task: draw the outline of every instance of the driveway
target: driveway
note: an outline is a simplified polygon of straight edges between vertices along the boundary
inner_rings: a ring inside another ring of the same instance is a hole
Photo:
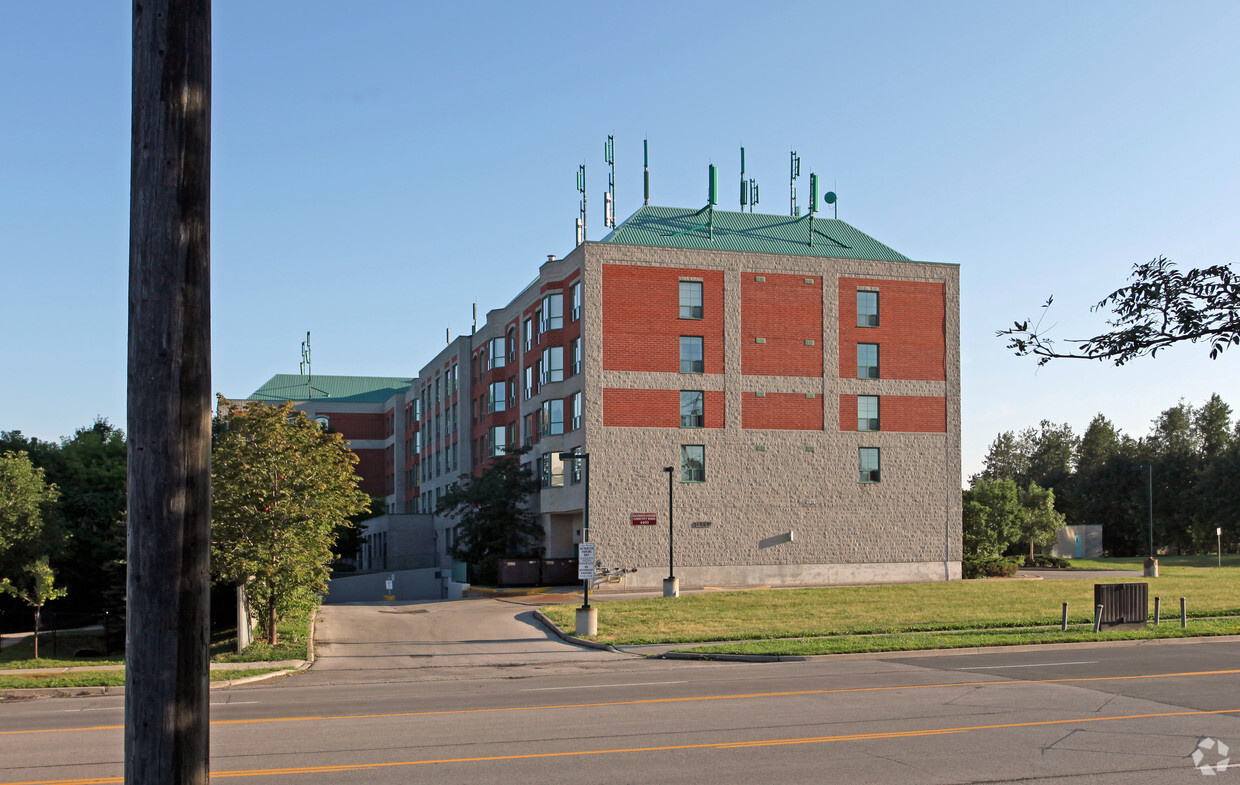
[[[478,677],[477,669],[523,668],[629,660],[634,656],[567,644],[537,622],[529,605],[494,599],[470,599],[450,601],[393,602],[322,605],[316,624],[315,664],[297,682],[320,681],[331,683],[464,677]]]

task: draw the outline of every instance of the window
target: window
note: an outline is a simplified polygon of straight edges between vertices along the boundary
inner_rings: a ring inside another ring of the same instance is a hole
[[[505,351],[503,338],[494,338],[489,342],[488,355],[488,361],[487,370],[505,366]]]
[[[542,406],[539,431],[540,436],[564,434],[564,399],[553,399],[544,402]]]
[[[558,459],[558,453],[544,453],[541,458],[541,484],[542,488],[560,487],[564,486],[564,463]]]
[[[683,319],[703,319],[702,301],[703,297],[702,290],[703,284],[699,281],[679,281],[679,316]]]
[[[876,483],[880,481],[880,448],[861,447],[859,451],[859,483]]]
[[[523,325],[524,347],[524,352],[529,352],[533,346],[534,333],[533,320],[532,318],[525,318]]]
[[[857,327],[879,327],[878,296],[878,292],[872,291],[859,291],[857,293]]]
[[[453,362],[450,372],[450,377],[451,392],[456,392],[459,388],[459,368],[457,364]]]
[[[524,377],[525,399],[528,400],[532,398],[534,394],[534,370],[533,366],[527,366],[524,370]]]
[[[515,408],[517,403],[517,378],[514,376],[509,378],[507,385],[507,404],[509,408]]]
[[[681,449],[681,468],[682,482],[705,482],[704,445],[683,445]]]
[[[569,473],[569,484],[580,484],[582,481],[582,476],[583,472],[582,467],[583,461],[579,460],[574,460],[570,462]],[[572,451],[574,455],[579,455],[583,452],[581,447],[575,447]]]
[[[857,378],[879,378],[879,345],[871,343],[858,343],[857,348]]]
[[[540,332],[563,328],[563,295],[559,293],[545,295],[542,300]]]
[[[857,400],[858,408],[858,431],[880,431],[879,396],[858,396]]]
[[[704,391],[680,391],[680,428],[699,428],[704,427]]]
[[[704,373],[703,348],[703,338],[699,336],[680,336],[680,373]]]
[[[319,415],[314,418],[314,422],[319,426],[322,431],[330,431],[330,421],[328,416],[324,415]]]
[[[572,284],[570,288],[570,295],[571,309],[570,316],[572,321],[576,321],[581,317],[582,303],[582,286],[580,281]]]
[[[487,412],[504,411],[506,407],[505,382],[494,382],[489,385],[487,405]]]
[[[540,386],[553,382],[559,382],[564,380],[564,347],[549,347],[542,352]]]
[[[517,344],[516,331],[515,327],[509,329],[506,342],[507,346],[507,358],[508,362],[515,362],[516,358],[516,350]]]
[[[582,371],[582,339],[576,338],[570,342],[570,366],[572,375],[579,375]]]
[[[582,424],[582,418],[583,400],[581,392],[576,392],[571,398],[571,425],[570,430],[575,430],[580,428]]]
[[[489,445],[490,449],[488,454],[492,457],[500,456],[505,453],[506,441],[506,426],[494,426],[489,429],[490,442]]]

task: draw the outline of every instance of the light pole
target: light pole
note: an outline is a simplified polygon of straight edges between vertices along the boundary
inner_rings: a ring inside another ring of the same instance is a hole
[[[1142,466],[1138,464],[1135,468],[1139,469],[1143,468],[1147,469],[1147,497],[1148,519],[1149,551],[1149,555],[1144,567],[1145,577],[1158,577],[1158,566],[1154,556],[1153,511],[1152,482],[1152,464]]]
[[[590,480],[590,462],[588,453],[560,452],[558,457],[562,462],[571,463],[580,460],[583,465],[583,478],[584,492],[582,538],[582,544],[589,543],[589,502]],[[589,591],[592,577],[582,577],[584,598],[583,605],[576,611],[576,634],[581,635],[592,635],[597,634],[597,610],[589,605]]]
[[[663,582],[663,597],[679,597],[679,583],[674,574],[674,519],[673,515],[674,509],[673,499],[674,477],[675,468],[670,466],[662,469],[668,476],[668,506],[669,512],[668,516],[669,538],[669,576]]]

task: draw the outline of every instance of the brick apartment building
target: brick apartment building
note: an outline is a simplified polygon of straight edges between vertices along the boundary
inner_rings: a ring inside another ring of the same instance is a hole
[[[297,395],[306,377],[276,377],[251,397],[294,401],[344,434],[362,452],[367,489],[382,488],[389,514],[414,515],[432,529],[439,576],[448,581],[452,521],[431,516],[436,500],[451,483],[509,447],[525,446],[544,487],[534,502],[544,528],[547,557],[572,557],[583,537],[583,461],[560,462],[559,452],[577,451],[590,455],[590,532],[605,578],[596,588],[657,588],[668,573],[668,473],[673,468],[676,574],[685,586],[779,585],[952,579],[961,577],[960,485],[959,271],[956,265],[912,261],[840,220],[644,206],[601,241],[580,243],[565,259],[548,258],[533,281],[506,306],[489,312],[473,334],[456,338],[411,380],[313,377],[326,394],[306,401]],[[656,525],[635,525],[653,513]]]

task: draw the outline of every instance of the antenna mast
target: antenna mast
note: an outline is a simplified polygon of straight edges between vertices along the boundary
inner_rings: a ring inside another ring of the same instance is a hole
[[[748,199],[747,185],[745,175],[745,148],[741,145],[740,152],[740,211],[744,212]]]
[[[790,158],[790,215],[795,217],[799,215],[799,210],[796,204],[796,187],[795,182],[800,173],[800,158],[795,151],[792,151]]]
[[[576,244],[580,246],[586,239],[586,223],[587,211],[586,188],[586,167],[583,163],[579,168],[577,175],[577,190],[581,193],[581,197],[579,205],[579,215],[576,226]]]
[[[644,163],[644,196],[643,205],[648,205],[650,196],[650,177],[648,159],[648,139],[643,139]]]
[[[615,171],[614,148],[614,135],[608,135],[604,152],[604,160],[610,167],[608,179],[608,189],[605,195],[604,216],[604,225],[610,228],[615,228]]]
[[[312,399],[313,393],[311,363],[311,354],[310,331],[307,331],[305,340],[301,346],[301,352],[302,360],[300,366],[301,375],[307,376],[307,385],[308,393],[307,400]]]

